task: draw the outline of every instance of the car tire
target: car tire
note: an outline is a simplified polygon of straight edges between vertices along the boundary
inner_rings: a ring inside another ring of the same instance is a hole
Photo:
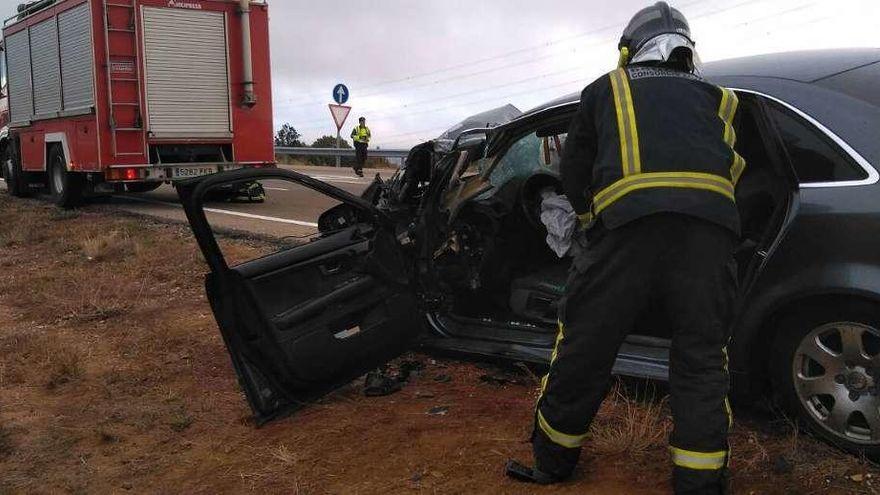
[[[3,155],[3,176],[6,183],[8,193],[15,197],[25,197],[29,195],[29,186],[24,173],[21,169],[21,164],[14,150],[8,149]]]
[[[775,339],[774,350],[769,365],[776,400],[787,412],[809,431],[831,444],[849,452],[876,460],[880,458],[880,304],[854,299],[805,307],[782,318],[779,323],[780,332]]]
[[[159,188],[163,183],[161,182],[139,182],[135,183],[125,183],[125,191],[132,193],[144,193],[151,192]]]
[[[83,176],[78,173],[68,171],[67,162],[63,150],[60,146],[55,145],[50,148],[48,156],[48,165],[47,170],[50,196],[53,203],[62,208],[72,208],[78,206],[82,203],[84,186]]]

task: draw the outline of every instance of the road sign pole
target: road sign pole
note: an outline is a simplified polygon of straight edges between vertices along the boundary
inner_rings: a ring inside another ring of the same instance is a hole
[[[336,149],[341,151],[341,130],[351,110],[351,107],[342,105],[336,105],[330,104],[329,108],[334,121],[337,127],[337,134]],[[336,166],[337,168],[341,166],[341,156],[337,154],[336,159]]]
[[[336,147],[338,151],[341,147],[341,130],[338,129],[337,134],[337,135]],[[337,154],[336,159],[336,166],[338,169],[341,165],[341,159],[340,155]]]

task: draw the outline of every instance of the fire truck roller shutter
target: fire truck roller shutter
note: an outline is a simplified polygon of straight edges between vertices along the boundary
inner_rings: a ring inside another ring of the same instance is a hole
[[[54,116],[61,111],[61,97],[60,64],[58,46],[58,34],[56,22],[57,18],[53,17],[30,27],[31,56],[33,77],[33,85],[34,113],[37,118]]]
[[[143,7],[144,42],[146,63],[146,83],[149,129],[153,136],[159,138],[167,137],[208,138],[230,136],[230,96],[227,54],[226,19],[223,13],[192,10]]]
[[[64,110],[90,109],[94,104],[93,57],[92,40],[90,30],[90,15],[88,3],[58,14],[58,29],[60,41],[62,85]]]
[[[5,41],[6,50],[9,96],[11,120],[13,124],[27,123],[33,118],[33,103],[31,83],[30,46],[28,31],[24,30],[8,36]]]

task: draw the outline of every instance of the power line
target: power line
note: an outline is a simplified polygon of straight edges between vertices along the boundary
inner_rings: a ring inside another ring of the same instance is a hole
[[[450,95],[422,100],[397,106],[384,107],[384,113],[380,112],[380,116],[384,115],[388,116],[387,110],[406,109],[415,106],[419,106],[440,101],[449,100],[480,93],[488,92],[529,82],[541,80],[546,78],[567,73],[584,70],[579,67],[578,68],[568,69],[538,75],[511,82]],[[304,124],[309,124],[326,120],[324,119],[314,119],[314,120],[302,122]],[[372,110],[368,108],[366,109],[359,109],[359,112],[364,112]]]
[[[466,106],[509,98],[517,95],[544,91],[551,88],[572,84],[580,80],[575,80],[542,88],[503,94],[492,98],[475,100],[447,106],[408,113],[381,112],[378,118],[371,119],[375,121],[389,120],[401,116],[408,116],[441,111],[453,108]],[[385,110],[403,109],[444,100],[456,99],[465,96],[507,87],[582,69],[578,67],[539,75],[513,82],[456,94],[389,107]],[[815,6],[816,1],[745,22],[736,24],[738,26],[756,22],[788,13],[806,9]],[[695,19],[709,17],[750,4],[755,3],[761,0],[748,0],[703,14],[691,18]],[[436,82],[460,79],[469,76],[467,74],[453,76]],[[490,73],[499,70],[504,67],[497,67],[490,69],[485,69],[474,74]],[[511,67],[520,66],[536,62],[528,61],[522,61],[507,65]],[[301,127],[302,130],[321,128],[325,126],[315,126],[313,127]],[[801,24],[809,24],[822,20],[820,18]],[[304,123],[319,122],[324,119],[308,121]],[[401,80],[415,79],[415,75]],[[417,131],[404,135],[415,134],[425,131]],[[385,138],[395,137],[399,135],[392,135]],[[445,69],[441,69],[433,72],[441,72]],[[516,52],[524,51],[529,49],[521,49]]]
[[[537,80],[563,73],[580,70],[580,68],[571,68],[556,72],[543,74],[538,76],[508,83],[461,93],[450,95],[398,105],[390,107],[382,107],[383,112],[379,114],[381,119],[404,114],[394,113],[389,114],[386,110],[405,109],[414,106],[446,100],[458,98],[464,96],[511,86],[532,80]],[[692,19],[696,19],[714,16],[718,14],[760,1],[761,0],[748,0],[741,2],[692,17]],[[322,122],[325,119],[313,119],[308,121],[300,122],[302,124],[310,124]],[[491,73],[502,68],[497,67],[493,69],[486,69],[475,74]],[[511,66],[517,66],[536,62],[534,61],[524,61],[508,65]],[[805,6],[798,7],[794,9],[790,9],[791,11],[798,10],[814,5],[816,3],[812,3]],[[464,78],[470,75],[464,75],[454,76],[448,80]],[[324,127],[322,126],[308,126],[301,129],[314,129]],[[358,110],[369,112],[375,108],[368,107]],[[600,44],[609,39],[603,39],[592,44]],[[782,13],[789,12],[788,10],[780,12]],[[691,2],[694,4],[700,2]]]
[[[406,82],[441,73],[481,64],[522,54],[578,39],[612,29],[620,28],[620,21],[606,26],[577,34],[517,49],[476,60],[461,63],[409,76],[362,85],[358,89],[368,89]],[[683,8],[706,2],[707,0],[694,0],[679,7]],[[314,102],[305,102],[298,104],[293,99],[288,99],[287,103],[295,103],[291,106],[309,105]],[[369,92],[362,97],[384,94],[384,92]],[[725,10],[721,9],[708,15],[714,15]],[[744,3],[752,3],[760,0],[750,0]],[[317,96],[318,92],[311,95]]]

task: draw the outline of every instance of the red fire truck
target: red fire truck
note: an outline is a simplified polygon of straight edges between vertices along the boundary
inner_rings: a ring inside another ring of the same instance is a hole
[[[86,195],[126,191],[147,192],[166,182],[243,167],[271,166],[274,162],[268,11],[265,1],[237,0],[40,0],[20,5],[16,16],[5,21],[3,32],[3,96],[0,100],[0,150],[7,187],[12,195],[23,196],[40,187],[46,188],[56,204],[65,207],[76,205]]]

